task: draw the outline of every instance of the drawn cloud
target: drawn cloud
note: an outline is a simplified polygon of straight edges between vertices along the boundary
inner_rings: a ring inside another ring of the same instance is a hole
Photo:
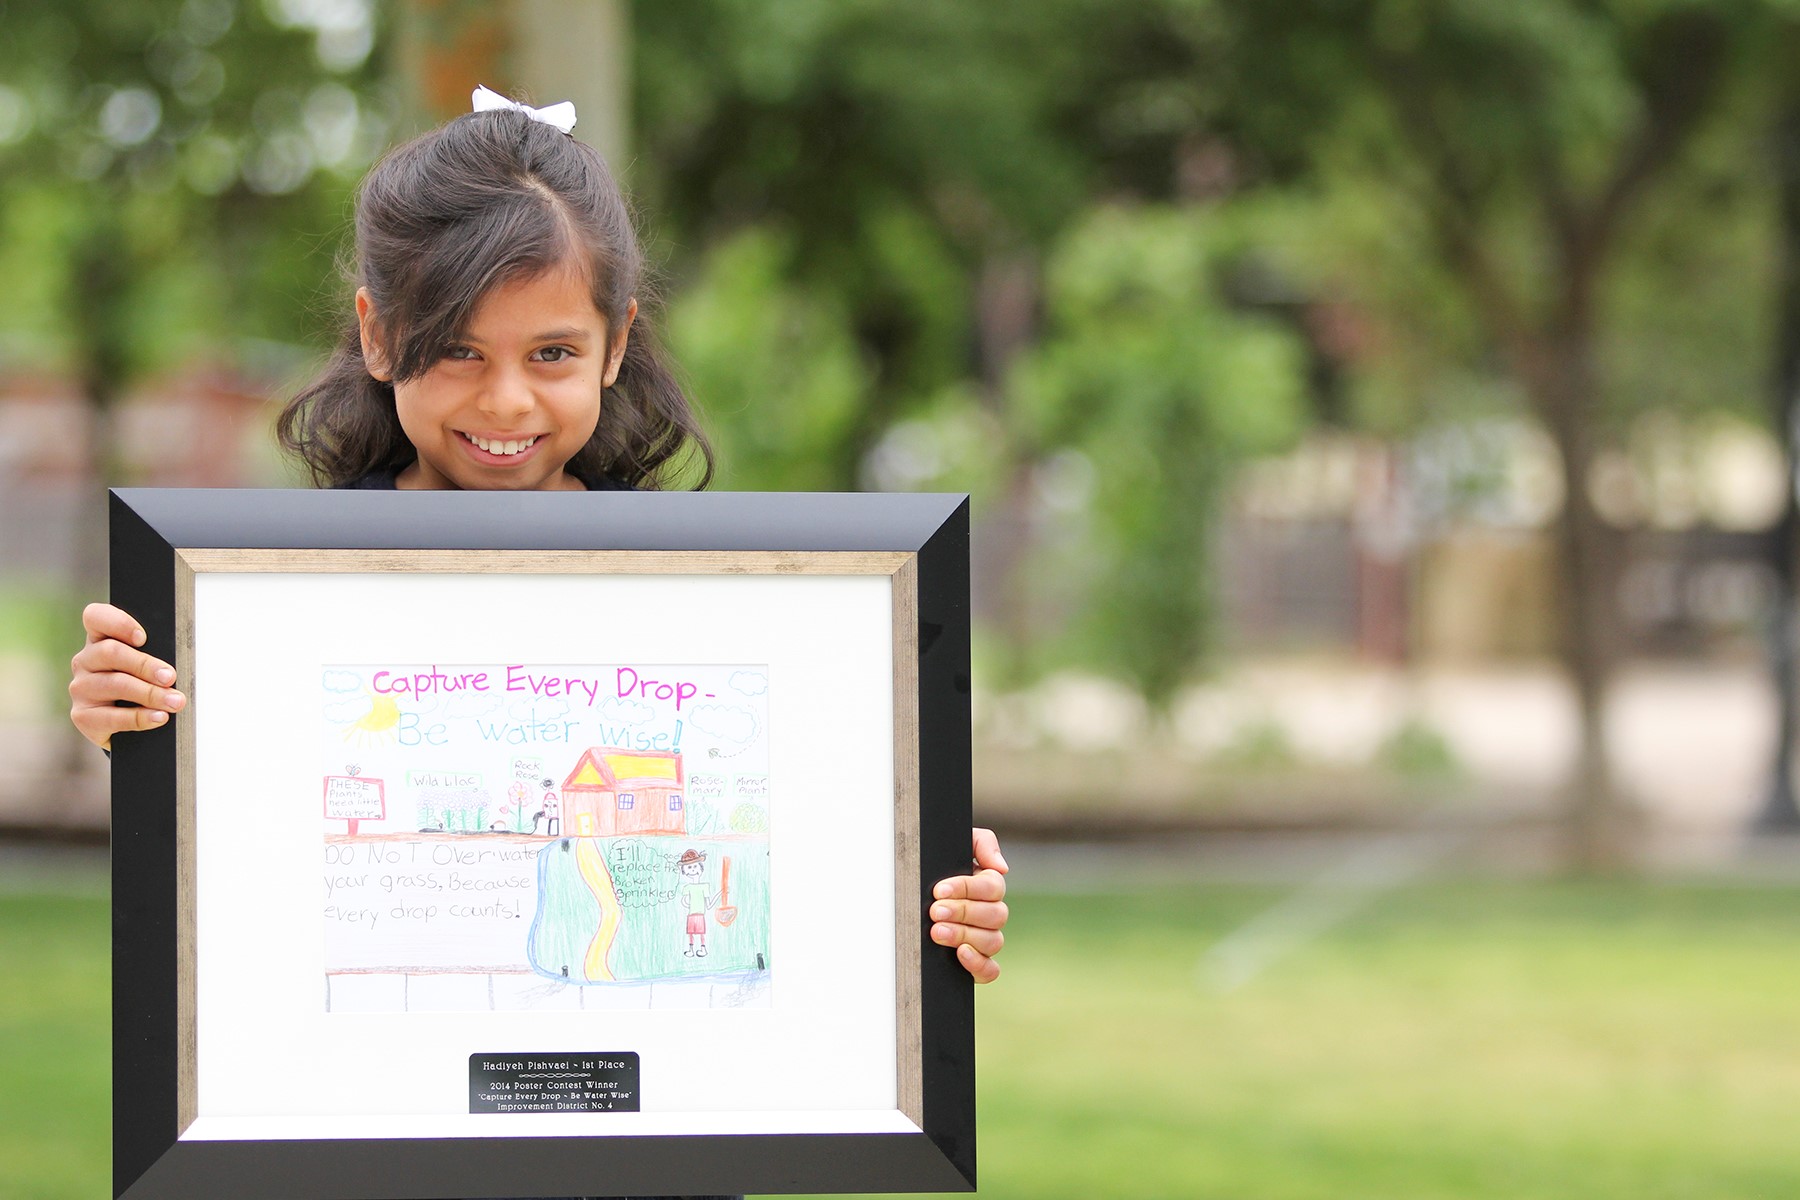
[[[334,724],[348,724],[361,720],[372,711],[372,698],[366,693],[327,703],[324,707],[324,715],[326,720]]]
[[[507,715],[512,719],[518,721],[543,721],[559,719],[568,714],[570,707],[566,699],[559,698],[538,697],[529,699],[518,699],[507,707]]]
[[[702,705],[691,710],[690,721],[694,728],[720,741],[736,745],[747,744],[757,735],[758,727],[754,714],[745,709],[721,705]]]
[[[448,694],[428,694],[418,697],[404,695],[397,698],[406,710],[421,717],[474,718],[499,713],[506,708],[508,701],[504,694],[497,695],[483,692],[459,693]]]
[[[486,715],[499,707],[499,702],[494,696],[478,693],[453,695],[445,699],[442,708],[443,715],[452,718],[472,718]]]
[[[641,724],[651,719],[654,715],[654,710],[650,705],[637,701],[630,701],[613,695],[601,703],[596,710],[601,719],[634,725]]]
[[[323,687],[328,691],[336,693],[349,693],[360,692],[364,686],[361,676],[355,672],[339,670],[325,670],[322,676]]]
[[[730,676],[729,683],[732,688],[747,696],[757,696],[766,693],[768,686],[766,675],[761,672],[751,671],[737,671]]]

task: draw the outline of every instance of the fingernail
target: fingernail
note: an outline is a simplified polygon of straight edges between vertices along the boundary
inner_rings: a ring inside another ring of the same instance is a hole
[[[179,691],[169,691],[166,696],[166,702],[170,708],[175,709],[182,707],[185,703],[185,698]]]
[[[931,918],[938,921],[948,920],[951,915],[949,906],[945,904],[937,904],[932,907],[930,914]]]
[[[153,724],[160,724],[165,722],[167,718],[167,714],[161,711],[152,711],[149,716],[149,721]]]
[[[175,674],[172,669],[165,667],[157,670],[155,674],[155,681],[160,684],[165,686],[173,684],[175,680]]]
[[[148,639],[144,629],[138,628],[133,630],[134,644],[142,644]]]
[[[950,885],[948,881],[940,881],[934,888],[933,894],[935,898],[942,899],[949,899]]]
[[[931,931],[931,936],[934,941],[948,945],[952,938],[952,933],[948,926],[942,925],[934,925]]]

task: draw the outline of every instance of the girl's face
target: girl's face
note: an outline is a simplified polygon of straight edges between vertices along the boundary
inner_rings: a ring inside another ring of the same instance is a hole
[[[480,302],[463,337],[423,375],[394,385],[398,418],[418,460],[399,474],[397,487],[410,490],[581,490],[583,485],[563,469],[592,436],[600,414],[601,392],[615,381],[636,307],[633,300],[622,328],[613,333],[595,307],[586,284],[575,271],[556,270],[496,287]],[[374,323],[374,308],[366,289],[359,289],[356,300],[366,362],[377,379],[389,379]]]

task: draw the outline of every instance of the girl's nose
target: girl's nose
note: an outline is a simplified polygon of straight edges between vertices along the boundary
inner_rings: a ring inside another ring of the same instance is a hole
[[[516,369],[499,368],[494,371],[478,400],[478,408],[483,414],[498,420],[511,420],[530,412],[535,405],[535,399],[528,380],[523,372]]]

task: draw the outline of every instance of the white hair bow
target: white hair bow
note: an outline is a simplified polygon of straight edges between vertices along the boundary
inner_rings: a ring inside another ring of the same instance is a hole
[[[513,101],[479,84],[472,94],[472,111],[479,112],[506,109],[512,109],[522,112],[533,120],[554,126],[566,134],[570,133],[577,119],[573,102],[565,101],[538,109]]]

